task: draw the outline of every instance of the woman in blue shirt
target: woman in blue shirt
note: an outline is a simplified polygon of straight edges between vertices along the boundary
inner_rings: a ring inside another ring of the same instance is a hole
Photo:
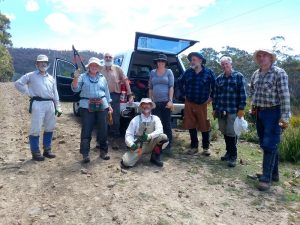
[[[82,121],[80,152],[83,157],[83,163],[89,163],[90,161],[89,154],[93,128],[94,128],[95,122],[98,130],[97,134],[100,146],[100,158],[105,160],[109,160],[111,158],[106,154],[108,153],[107,134],[107,117],[108,111],[112,112],[112,109],[110,105],[111,100],[107,82],[104,76],[99,73],[100,69],[100,59],[93,57],[89,59],[87,67],[89,71],[79,75],[79,70],[75,71],[74,78],[71,87],[74,92],[80,92],[80,100],[79,104],[80,108],[80,114]]]
[[[163,54],[159,54],[158,58],[154,59],[154,64],[156,64],[157,68],[151,71],[150,75],[149,84],[149,97],[156,103],[156,107],[153,111],[153,114],[158,116],[161,120],[163,127],[164,133],[168,136],[169,144],[165,150],[166,153],[171,154],[171,148],[170,148],[172,141],[171,117],[171,112],[173,108],[174,83],[174,76],[172,71],[166,67],[168,63],[167,56]]]

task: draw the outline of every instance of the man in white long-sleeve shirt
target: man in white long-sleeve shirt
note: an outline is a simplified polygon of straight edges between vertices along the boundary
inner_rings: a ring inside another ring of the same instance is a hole
[[[163,133],[163,127],[159,117],[151,114],[151,110],[155,107],[155,103],[153,103],[151,99],[147,98],[143,98],[140,103],[141,114],[133,118],[130,123],[126,131],[125,138],[126,145],[131,149],[122,156],[121,166],[126,168],[133,167],[143,154],[152,152],[150,162],[162,168],[163,164],[160,158],[161,152],[168,144],[168,139],[167,135]]]
[[[38,55],[37,57],[36,64],[37,70],[26,74],[16,81],[15,84],[16,89],[22,93],[30,97],[30,102],[29,111],[31,114],[31,126],[29,138],[31,151],[33,160],[39,161],[43,161],[44,157],[51,158],[55,158],[55,154],[52,153],[51,148],[51,143],[53,134],[53,130],[55,129],[56,120],[55,116],[57,113],[58,117],[62,112],[60,107],[59,98],[56,85],[55,79],[47,72],[48,66],[48,57],[45,55]],[[39,149],[39,137],[41,129],[44,124],[43,143],[44,151],[42,156]]]

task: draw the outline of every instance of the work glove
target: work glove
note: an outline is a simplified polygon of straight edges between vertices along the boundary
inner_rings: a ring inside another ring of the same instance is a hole
[[[55,114],[57,117],[60,117],[62,113],[63,113],[61,108],[59,106],[57,109],[56,107]]]
[[[283,129],[284,129],[288,128],[289,124],[288,121],[284,120],[285,119],[280,119],[279,122],[279,126]]]
[[[145,142],[150,141],[151,140],[151,136],[148,134],[144,133],[140,138],[140,141]]]
[[[238,110],[237,114],[238,118],[241,118],[245,116],[245,114],[244,110]]]
[[[138,149],[138,145],[134,143],[134,145],[133,143],[130,148],[132,151],[136,151],[134,150]]]

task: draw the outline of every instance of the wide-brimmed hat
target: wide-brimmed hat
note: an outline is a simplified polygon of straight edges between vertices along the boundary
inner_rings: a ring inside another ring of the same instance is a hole
[[[189,53],[187,57],[190,62],[193,56],[200,58],[202,60],[202,64],[206,64],[206,60],[201,52],[193,52]]]
[[[47,56],[42,54],[41,54],[37,56],[36,62],[48,62],[49,61]]]
[[[87,65],[86,66],[87,69],[90,65],[90,64],[94,63],[98,65],[100,68],[101,66],[101,64],[100,59],[99,59],[95,57],[91,57],[89,60]]]
[[[149,103],[152,105],[152,109],[153,109],[157,106],[156,105],[150,98],[142,98],[140,102],[139,107],[141,107],[142,103],[150,104]]]
[[[253,56],[255,61],[257,62],[257,55],[259,52],[263,52],[269,54],[272,58],[272,62],[275,62],[276,60],[276,55],[272,50],[268,49],[262,49],[264,48],[260,49],[259,49],[254,52]]]
[[[158,63],[156,62],[159,61],[164,61],[167,65],[168,63],[168,59],[166,55],[164,54],[159,54],[157,58],[153,60],[154,64]]]

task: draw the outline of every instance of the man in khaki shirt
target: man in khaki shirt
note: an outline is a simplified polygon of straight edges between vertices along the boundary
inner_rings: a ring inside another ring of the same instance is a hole
[[[113,58],[112,54],[108,53],[104,53],[104,59],[105,65],[101,68],[100,72],[104,75],[107,80],[111,97],[112,100],[111,105],[113,109],[113,124],[110,128],[110,132],[113,138],[115,139],[120,137],[120,102],[121,88],[121,84],[125,84],[127,92],[127,98],[129,103],[133,103],[133,98],[130,86],[127,77],[119,66],[113,64]],[[117,149],[118,147],[117,143],[115,141],[111,144],[113,148]]]

